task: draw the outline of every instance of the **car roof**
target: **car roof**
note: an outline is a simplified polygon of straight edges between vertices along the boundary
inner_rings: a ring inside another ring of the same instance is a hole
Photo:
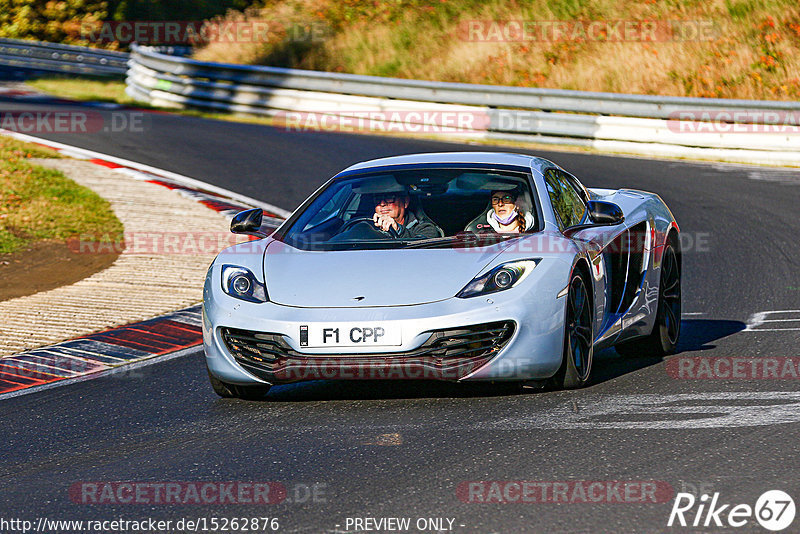
[[[514,153],[492,152],[438,152],[436,153],[426,153],[410,154],[370,160],[354,164],[341,172],[344,173],[349,171],[396,165],[408,165],[452,163],[457,164],[474,164],[507,165],[541,169],[547,166],[557,166],[548,160],[535,156]]]

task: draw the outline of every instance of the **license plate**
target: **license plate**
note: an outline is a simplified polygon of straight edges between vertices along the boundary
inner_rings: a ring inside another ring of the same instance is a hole
[[[399,327],[378,323],[343,323],[308,325],[300,325],[300,346],[312,348],[338,347],[398,346],[402,344],[401,337],[401,331]]]

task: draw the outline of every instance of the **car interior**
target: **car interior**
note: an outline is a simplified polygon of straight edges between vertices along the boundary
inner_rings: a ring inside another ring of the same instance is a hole
[[[441,237],[452,236],[466,232],[475,219],[485,215],[491,209],[491,191],[496,190],[522,189],[516,204],[529,211],[532,203],[528,177],[521,173],[506,173],[469,169],[420,169],[368,175],[335,182],[314,201],[288,233],[300,234],[305,241],[312,240],[318,243],[382,239],[391,238],[372,226],[371,219],[375,212],[376,196],[393,193],[409,196],[409,205],[407,209],[419,219],[427,219],[435,223],[442,230]],[[540,220],[534,208],[532,212],[535,219]],[[527,230],[535,231],[535,227]]]

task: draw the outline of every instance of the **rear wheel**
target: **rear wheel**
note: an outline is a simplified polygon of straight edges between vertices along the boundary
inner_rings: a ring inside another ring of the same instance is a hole
[[[664,249],[662,260],[657,314],[652,333],[648,336],[620,343],[615,346],[616,351],[621,355],[627,357],[661,357],[671,354],[675,351],[680,333],[681,303],[681,289],[680,268],[676,251],[671,244],[667,244]]]
[[[238,398],[246,400],[258,400],[266,396],[271,386],[267,385],[255,385],[247,386],[231,384],[226,383],[213,376],[207,366],[208,375],[213,391],[222,398]]]
[[[555,384],[559,388],[570,389],[584,387],[589,381],[593,356],[593,345],[592,308],[587,285],[580,274],[574,273],[567,297],[567,305],[563,354],[561,367],[554,378]]]

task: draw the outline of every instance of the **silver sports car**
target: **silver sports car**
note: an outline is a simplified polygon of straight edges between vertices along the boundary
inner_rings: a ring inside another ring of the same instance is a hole
[[[224,249],[210,267],[204,285],[203,338],[209,377],[215,392],[224,397],[258,398],[273,385],[313,379],[430,379],[460,381],[522,381],[575,389],[589,383],[594,351],[613,345],[622,356],[661,356],[674,351],[680,331],[681,299],[681,253],[678,227],[669,209],[657,195],[637,190],[586,189],[573,175],[547,159],[519,154],[468,152],[406,155],[358,163],[337,174],[315,192],[272,234],[261,228],[261,210],[239,212],[230,225],[233,232],[260,238]]]

